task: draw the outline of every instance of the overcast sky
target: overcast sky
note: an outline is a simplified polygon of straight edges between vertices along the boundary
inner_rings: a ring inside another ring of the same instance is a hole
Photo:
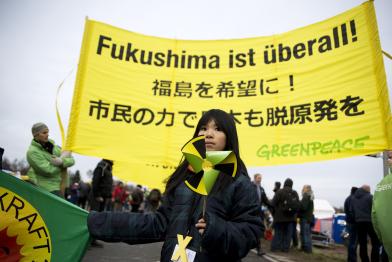
[[[182,39],[226,39],[265,36],[282,33],[326,19],[359,5],[364,1],[357,0],[329,0],[319,1],[309,0],[285,1],[239,0],[155,1],[150,0],[134,1],[126,0],[98,1],[86,0],[82,1],[70,0],[65,1],[43,0],[0,0],[0,7],[0,131],[0,147],[5,148],[5,157],[12,159],[23,159],[31,140],[31,127],[33,123],[40,121],[47,123],[50,129],[50,137],[60,144],[61,140],[55,112],[55,98],[58,85],[68,75],[60,95],[60,111],[65,128],[67,127],[84,27],[85,17],[146,35]],[[263,184],[269,196],[272,196],[272,189],[275,181],[283,182],[286,177],[294,178],[294,188],[300,191],[304,183],[313,185],[316,197],[327,199],[335,206],[341,206],[352,185],[369,184],[373,191],[376,184],[383,177],[382,160],[368,157],[356,157],[354,158],[299,165],[290,165],[274,167],[250,168],[250,174],[261,171],[264,175]],[[392,54],[392,0],[376,0],[375,6],[382,49]],[[75,155],[76,163],[72,170],[81,170],[84,174],[87,170],[95,168],[98,158]],[[384,57],[384,60],[391,101],[392,61]]]

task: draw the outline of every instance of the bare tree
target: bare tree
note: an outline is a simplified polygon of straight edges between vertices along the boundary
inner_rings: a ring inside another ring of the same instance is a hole
[[[22,159],[22,160],[15,159],[11,162],[8,158],[5,157],[2,161],[2,168],[5,170],[9,170],[13,172],[17,172],[19,171],[21,175],[26,175],[30,167],[29,166],[26,160]]]

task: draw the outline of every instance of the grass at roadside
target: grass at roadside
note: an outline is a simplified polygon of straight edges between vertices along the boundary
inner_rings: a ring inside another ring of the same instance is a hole
[[[326,248],[313,247],[313,254],[308,254],[303,252],[297,249],[293,248],[290,249],[290,252],[286,253],[280,252],[270,252],[270,241],[262,240],[262,247],[267,253],[272,255],[283,256],[291,260],[291,261],[300,262],[314,261],[321,262],[329,262],[338,261],[336,262],[342,261],[340,262],[346,261],[347,250],[344,246],[340,245],[336,245]]]
[[[315,261],[346,261],[347,255],[347,250],[344,246],[336,245],[329,248],[320,248],[314,247],[313,250]]]

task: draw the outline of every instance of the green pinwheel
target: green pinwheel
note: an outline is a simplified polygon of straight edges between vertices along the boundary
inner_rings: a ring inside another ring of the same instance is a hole
[[[181,151],[193,170],[195,174],[187,178],[185,182],[188,187],[195,192],[204,195],[208,195],[212,189],[215,182],[220,172],[233,177],[236,175],[237,167],[237,162],[236,155],[231,151],[206,151],[205,142],[205,136],[199,136],[192,139],[185,144]]]

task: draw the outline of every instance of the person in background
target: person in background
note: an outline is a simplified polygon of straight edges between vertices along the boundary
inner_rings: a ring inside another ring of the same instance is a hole
[[[90,184],[87,183],[81,180],[80,179],[79,187],[79,191],[78,206],[82,208],[82,209],[86,209],[87,207],[87,200],[90,193],[91,187],[90,189]]]
[[[289,178],[287,178],[284,183],[284,187],[278,190],[275,195],[271,202],[274,209],[274,226],[274,235],[271,244],[271,251],[276,252],[276,251],[289,252],[290,245],[293,234],[293,225],[296,221],[297,217],[297,213],[300,204],[298,194],[295,190],[292,189],[293,181]]]
[[[89,199],[91,211],[95,211],[100,212],[104,211],[108,204],[111,203],[113,180],[112,171],[113,161],[105,159],[102,159],[97,165],[93,172],[92,186]],[[102,248],[103,244],[99,242],[94,238],[92,238],[91,247],[97,247]]]
[[[69,187],[69,195],[67,199],[67,200],[76,205],[78,204],[79,194],[79,183],[75,182]]]
[[[351,202],[354,195],[358,188],[356,187],[352,187],[350,193],[350,195],[345,199],[344,206],[344,211],[346,215],[346,229],[349,235],[349,242],[347,248],[348,249],[347,256],[347,261],[350,262],[356,262],[357,260],[357,231],[355,225],[355,218],[353,212],[352,204]]]
[[[193,137],[205,136],[206,151],[214,151],[231,150],[237,157],[237,170],[234,178],[224,173],[219,173],[216,181],[207,199],[205,212],[203,215],[204,196],[198,194],[193,191],[185,184],[185,180],[195,176],[187,160],[183,160],[167,181],[164,195],[161,205],[155,213],[116,212],[90,213],[87,221],[90,234],[94,237],[111,242],[123,241],[129,244],[137,244],[164,241],[162,248],[160,262],[167,262],[172,261],[172,256],[176,257],[175,247],[179,244],[179,240],[186,236],[192,237],[190,241],[185,248],[195,255],[193,262],[199,262],[216,261],[237,262],[247,255],[250,250],[256,246],[261,235],[260,228],[262,224],[260,217],[260,207],[256,191],[249,178],[245,164],[241,161],[237,132],[233,116],[221,110],[213,109],[204,113],[198,123]]]
[[[372,225],[371,216],[372,205],[373,197],[370,192],[370,185],[364,185],[356,191],[351,201],[355,221],[355,225],[357,230],[358,236],[358,240],[360,251],[360,255],[361,261],[365,262],[369,261],[367,239],[368,235],[370,238],[372,247],[371,254],[371,261],[379,261],[379,257],[380,243]]]
[[[40,187],[56,195],[61,197],[60,186],[62,179],[62,174],[66,174],[66,169],[74,164],[75,162],[69,151],[61,151],[61,148],[55,144],[53,140],[49,139],[49,130],[46,124],[39,122],[32,126],[32,132],[33,138],[29,147],[26,155],[30,168],[27,174],[32,182],[36,184]]]
[[[141,185],[137,185],[133,190],[131,194],[132,199],[131,204],[131,212],[139,212],[139,209],[144,200],[144,195],[142,190],[142,186]]]
[[[276,193],[281,187],[281,182],[277,181],[274,183],[274,190],[273,188],[274,195],[274,197]],[[270,209],[270,211],[273,216],[274,213],[274,208],[271,204]]]
[[[125,202],[127,197],[125,193],[125,190],[123,182],[119,181],[115,187],[112,194],[112,202],[114,202],[113,211],[121,211],[123,210],[123,206]]]
[[[90,197],[90,205],[92,210],[100,212],[104,211],[105,207],[106,207],[108,202],[111,202],[112,194],[113,181],[112,170],[113,162],[110,160],[102,159],[97,165],[93,172],[92,187]]]
[[[145,213],[152,213],[156,212],[159,207],[161,203],[161,199],[162,197],[161,193],[159,189],[152,189],[149,194],[146,198],[144,202],[144,206],[143,211]]]
[[[312,189],[310,185],[304,185],[302,191],[302,198],[300,202],[300,208],[298,214],[299,219],[300,217],[300,230],[301,246],[301,250],[307,253],[312,253],[311,227],[312,217],[313,217],[314,205],[313,201],[314,199],[314,195]]]
[[[267,197],[264,189],[261,185],[262,178],[262,174],[257,173],[255,175],[254,173],[254,178],[253,182],[257,193],[260,205],[260,210],[261,218],[263,222],[263,224],[265,224],[265,220],[264,222],[265,217],[263,209],[263,205],[269,208],[270,208],[271,205]],[[262,249],[261,243],[262,243],[260,238],[259,241],[257,248],[257,256],[261,256],[265,255],[265,253]],[[262,236],[264,236],[265,225],[261,228],[262,232]]]
[[[273,188],[274,195],[281,187],[281,182],[277,181],[276,181],[274,185],[274,190]]]

